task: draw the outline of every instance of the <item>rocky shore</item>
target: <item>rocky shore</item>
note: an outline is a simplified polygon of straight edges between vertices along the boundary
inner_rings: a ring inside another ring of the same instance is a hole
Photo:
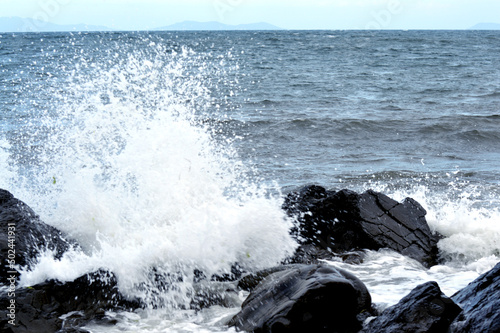
[[[240,331],[260,332],[500,332],[500,263],[451,297],[444,295],[436,282],[428,282],[418,286],[396,304],[380,313],[373,306],[370,294],[364,283],[351,273],[319,260],[337,257],[354,264],[362,260],[363,250],[390,249],[416,260],[428,268],[440,262],[437,244],[440,236],[432,233],[425,219],[426,210],[412,198],[397,202],[383,194],[373,191],[358,193],[348,190],[330,191],[320,186],[308,186],[287,195],[282,207],[296,222],[291,232],[300,245],[295,254],[280,265],[260,272],[242,272],[235,263],[233,275],[211,279],[230,285],[226,292],[250,291],[240,310],[227,324]],[[133,310],[146,306],[138,300],[125,298],[117,288],[117,281],[113,272],[98,270],[66,284],[52,279],[27,288],[17,285],[19,267],[29,267],[35,263],[41,249],[49,248],[56,259],[72,248],[77,250],[79,245],[54,228],[41,221],[34,211],[6,190],[0,190],[0,251],[1,255],[0,278],[4,287],[0,291],[0,332],[87,332],[81,327],[92,321],[114,325],[114,319],[106,317],[106,310]],[[217,304],[225,305],[223,296],[203,291],[192,302],[193,310]]]

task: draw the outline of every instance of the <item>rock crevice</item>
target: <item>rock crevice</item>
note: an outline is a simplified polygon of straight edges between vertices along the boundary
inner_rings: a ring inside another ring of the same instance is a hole
[[[417,260],[427,267],[437,264],[438,252],[437,245],[438,236],[432,233],[425,218],[426,212],[424,208],[414,200],[408,197],[401,204],[381,193],[369,190],[361,194],[346,189],[338,191],[328,191],[322,187],[314,185],[305,187],[298,191],[289,194],[284,201],[283,207],[289,215],[297,220],[297,225],[291,232],[302,245],[311,244],[334,253],[364,249],[377,250],[383,248],[391,249]]]

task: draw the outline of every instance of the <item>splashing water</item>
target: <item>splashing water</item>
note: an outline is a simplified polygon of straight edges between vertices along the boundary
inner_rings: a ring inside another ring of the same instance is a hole
[[[290,253],[296,245],[287,234],[291,223],[280,209],[281,198],[267,194],[279,192],[276,188],[265,188],[234,150],[231,137],[225,135],[223,123],[229,110],[232,91],[238,84],[230,71],[239,69],[226,46],[217,54],[209,53],[216,45],[202,47],[203,52],[178,46],[174,37],[104,34],[92,38],[84,35],[64,41],[56,38],[52,48],[35,35],[29,37],[44,49],[30,73],[18,73],[23,85],[11,88],[21,93],[15,114],[19,119],[12,130],[2,123],[7,140],[0,139],[0,164],[9,166],[1,170],[0,185],[30,205],[48,223],[57,227],[79,242],[82,249],[68,252],[61,260],[55,261],[50,253],[44,253],[33,270],[22,272],[21,285],[31,285],[53,277],[66,282],[102,267],[117,274],[120,291],[128,296],[142,298],[151,308],[164,306],[187,307],[197,286],[192,283],[195,269],[207,275],[227,273],[236,262],[249,271],[274,265]],[[337,266],[350,270],[368,286],[374,301],[382,308],[398,301],[419,283],[436,279],[448,296],[500,261],[498,184],[480,183],[478,188],[462,180],[472,179],[456,169],[446,175],[429,168],[421,173],[400,171],[362,174],[354,172],[351,183],[342,182],[338,186],[360,191],[372,188],[400,201],[409,195],[425,206],[430,227],[445,236],[439,243],[441,254],[448,262],[428,269],[408,258],[386,250],[368,251],[364,264],[357,265],[335,262]],[[120,319],[117,327],[91,328],[94,332],[133,331],[176,331],[183,332],[220,331],[218,320],[238,309],[221,309],[216,306],[199,312],[154,310],[110,314]],[[15,68],[25,71],[26,58],[21,58]],[[156,282],[158,275],[167,283],[168,289]],[[253,150],[264,146],[249,140]],[[247,67],[243,74],[253,77]],[[255,87],[247,83],[242,89]],[[254,92],[260,98],[263,90]]]
[[[241,162],[229,142],[222,144],[214,139],[214,129],[205,124],[204,117],[219,117],[210,114],[215,103],[210,95],[210,78],[218,69],[204,60],[203,56],[185,48],[172,52],[160,44],[151,41],[147,50],[131,52],[124,57],[111,52],[108,58],[98,62],[88,62],[81,55],[73,68],[54,81],[51,104],[25,126],[30,145],[36,148],[36,156],[30,165],[21,165],[30,172],[18,170],[19,178],[14,180],[17,195],[29,204],[47,223],[57,227],[79,243],[83,249],[68,252],[61,260],[54,261],[49,253],[44,254],[33,269],[22,273],[21,285],[31,285],[53,277],[65,282],[102,267],[117,274],[119,287],[124,294],[141,298],[149,305],[188,306],[190,299],[194,270],[201,270],[207,276],[229,272],[235,262],[248,271],[275,265],[292,252],[296,245],[289,235],[290,222],[280,208],[281,198],[269,197],[267,189],[258,186],[248,177],[249,171]],[[159,274],[174,285],[167,291],[156,285],[154,274]]]
[[[459,266],[472,264],[477,261],[486,258],[490,258],[491,268],[500,258],[500,211],[498,207],[498,188],[494,186],[477,185],[464,179],[459,171],[446,173],[445,178],[433,179],[428,179],[436,176],[424,175],[423,179],[417,178],[403,184],[398,180],[391,182],[369,182],[357,190],[363,191],[371,188],[381,192],[398,201],[402,201],[407,197],[411,197],[421,204],[427,211],[426,219],[432,231],[438,233],[444,237],[438,242],[441,257],[450,265]]]

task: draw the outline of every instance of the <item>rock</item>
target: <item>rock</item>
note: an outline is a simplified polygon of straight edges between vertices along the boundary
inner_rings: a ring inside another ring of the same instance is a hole
[[[194,294],[189,305],[191,310],[199,311],[214,306],[219,306],[229,308],[239,307],[241,301],[239,295],[239,291],[236,287],[236,282],[222,282],[212,281],[208,282],[204,281],[193,285]]]
[[[451,332],[496,332],[500,332],[500,262],[493,269],[479,277],[463,289],[452,296],[453,300],[462,307],[463,311],[461,315],[455,320],[451,326]]]
[[[283,264],[308,264],[306,265],[315,264],[320,264],[322,260],[332,260],[336,255],[330,249],[326,249],[321,247],[314,244],[300,244],[295,251],[293,256],[284,260]]]
[[[381,315],[369,322],[362,331],[362,333],[408,332],[419,333],[433,333],[447,332],[450,324],[461,311],[460,307],[454,303],[451,299],[444,295],[436,282],[428,282],[418,286],[406,296],[397,304],[383,311]]]
[[[237,285],[238,289],[247,291],[251,291],[257,287],[266,277],[275,273],[295,268],[295,267],[299,268],[303,265],[284,265],[282,266],[278,266],[262,270],[255,273],[251,273],[243,277],[239,280]]]
[[[350,273],[329,265],[291,265],[267,276],[261,282],[250,294],[243,304],[242,309],[230,322],[229,326],[235,326],[237,330],[253,332],[356,332],[362,327],[357,315],[371,310],[371,297],[364,284]]]
[[[85,275],[71,282],[63,283],[56,280],[51,280],[26,288],[17,287],[14,297],[5,293],[0,296],[0,331],[10,332],[55,332],[62,329],[68,331],[75,330],[79,327],[62,327],[65,322],[61,317],[69,313],[78,312],[76,321],[73,313],[72,322],[81,325],[91,320],[98,320],[105,317],[105,310],[114,309],[130,309],[139,307],[140,303],[133,301],[126,301],[118,291],[115,275],[106,271],[99,271],[94,273]],[[15,302],[15,327],[9,323],[8,305],[13,298]]]
[[[417,260],[428,267],[437,263],[437,236],[433,235],[425,219],[426,212],[424,208],[413,199],[407,197],[401,204],[383,194],[370,190],[360,194],[349,190],[333,191],[328,191],[322,187],[313,185],[305,187],[298,192],[290,193],[285,199],[283,206],[290,216],[296,217],[299,225],[291,232],[301,244],[312,244],[320,248],[339,253],[347,251],[363,249],[377,250],[383,248],[388,248]]]
[[[21,266],[29,266],[35,262],[41,250],[48,249],[55,252],[55,256],[58,260],[71,246],[76,246],[75,244],[65,240],[61,232],[54,228],[42,222],[32,209],[7,191],[0,189],[0,249],[1,257],[9,260],[2,260],[2,264],[0,267],[0,276],[3,281],[12,274],[7,272],[17,271],[17,265]]]
[[[84,332],[77,326],[92,320],[105,320],[104,310],[115,308],[135,308],[141,306],[137,301],[126,301],[118,291],[116,278],[113,274],[106,271],[100,271],[80,277],[74,281],[65,283],[55,280],[49,280],[31,287],[23,288],[17,285],[19,267],[29,267],[35,263],[39,254],[45,250],[53,251],[55,259],[60,259],[64,253],[72,247],[79,248],[76,243],[66,240],[61,232],[55,228],[43,223],[31,208],[7,191],[0,189],[0,251],[2,258],[6,258],[0,267],[0,275],[3,281],[7,281],[7,289],[0,293],[0,332]],[[68,319],[62,319],[62,315],[74,312]],[[9,322],[13,314],[15,325]],[[7,308],[15,301],[14,309]]]
[[[350,251],[346,252],[334,253],[330,250],[324,249],[320,247],[313,244],[301,244],[296,250],[293,256],[288,258],[284,260],[283,264],[320,264],[323,260],[327,260],[340,261],[351,264],[359,264],[363,262],[366,255],[365,251],[360,250],[358,251]]]

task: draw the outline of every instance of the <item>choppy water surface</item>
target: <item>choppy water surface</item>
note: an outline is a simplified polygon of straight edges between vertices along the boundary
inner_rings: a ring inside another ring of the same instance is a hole
[[[113,313],[119,321],[118,327],[91,327],[92,331],[195,332],[225,332],[224,319],[235,313],[245,294],[238,295],[230,309],[215,307],[197,313],[178,309],[189,304],[194,291],[193,274],[195,269],[211,274],[228,272],[235,261],[249,271],[272,266],[290,254],[296,245],[287,233],[292,223],[280,209],[282,194],[312,182],[333,189],[348,188],[360,191],[372,188],[399,200],[411,195],[427,209],[429,226],[446,237],[438,244],[447,264],[428,269],[391,251],[370,252],[362,265],[335,264],[358,275],[367,285],[379,308],[395,303],[419,283],[435,279],[449,296],[500,260],[500,65],[500,35],[496,32],[462,31],[402,31],[366,32],[325,31],[303,32],[272,32],[64,33],[0,35],[0,185],[27,203],[47,222],[66,232],[80,243],[84,251],[69,253],[59,262],[43,256],[35,269],[22,275],[21,284],[29,285],[51,278],[69,280],[103,267],[116,273],[123,293],[144,299],[152,308],[138,313]],[[150,267],[170,278],[174,287],[165,291],[155,284]]]

